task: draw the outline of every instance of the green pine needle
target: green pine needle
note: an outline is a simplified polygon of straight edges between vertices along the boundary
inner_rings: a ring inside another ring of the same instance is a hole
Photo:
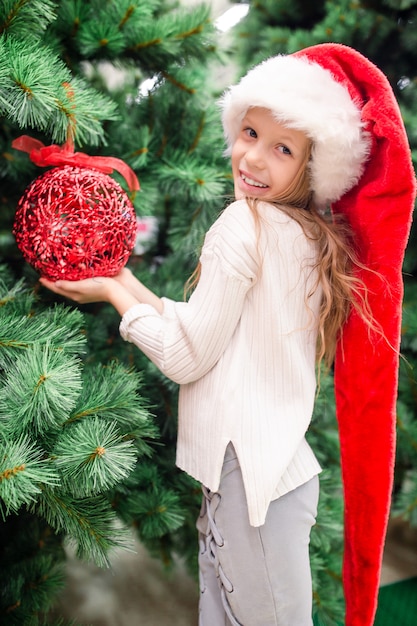
[[[0,307],[3,313],[6,307],[13,310],[17,309],[20,313],[28,313],[33,302],[34,298],[32,293],[26,287],[23,279],[13,282],[9,287],[0,277]]]
[[[68,426],[60,437],[54,450],[55,462],[62,472],[64,484],[70,493],[77,497],[86,497],[98,494],[110,488],[120,481],[127,477],[134,467],[136,462],[136,454],[132,441],[125,441],[118,431],[116,425],[97,418],[93,418]]]
[[[2,596],[0,602],[0,621],[2,613],[1,608],[6,608],[15,618],[15,624],[32,624],[31,617],[33,609],[44,612],[51,608],[55,596],[64,586],[65,579],[63,562],[57,561],[54,555],[32,555],[14,564],[8,569],[6,578],[2,576]],[[4,574],[0,565],[0,575]],[[24,577],[19,575],[24,570]]]
[[[17,512],[22,506],[35,502],[42,491],[42,485],[56,485],[59,481],[58,474],[50,459],[46,458],[44,452],[32,443],[30,441],[28,436],[21,436],[18,440],[9,442],[4,440],[0,442],[0,507],[3,518],[11,512]]]
[[[47,133],[55,143],[64,143],[70,132],[77,144],[97,145],[104,141],[103,120],[116,120],[119,116],[116,105],[109,97],[93,88],[81,77],[73,77],[66,66],[56,53],[32,38],[18,39],[4,37],[0,38],[0,57],[3,61],[0,65],[0,114],[21,128],[32,128]]]
[[[161,167],[160,172],[161,183],[165,185],[168,191],[173,194],[186,191],[193,202],[197,203],[210,201],[214,198],[220,198],[224,192],[224,175],[215,168],[211,168],[205,163],[197,158],[190,156],[185,160],[181,160],[174,155],[170,160],[164,159],[166,165]]]
[[[44,518],[51,527],[57,532],[67,534],[68,542],[75,545],[77,557],[86,560],[92,561],[101,567],[109,567],[109,551],[113,548],[118,547],[130,550],[132,543],[131,535],[127,528],[121,527],[116,515],[106,498],[100,496],[83,499],[75,499],[68,495],[60,493],[56,490],[45,489],[39,501],[31,507],[32,511]]]
[[[2,0],[0,8],[0,33],[5,32],[9,35],[12,34],[18,34],[23,27],[34,36],[42,36],[43,32],[55,17],[56,2],[52,0]]]
[[[168,489],[158,491],[153,489],[137,493],[132,504],[131,512],[133,515],[134,522],[140,537],[146,539],[160,537],[181,527],[184,522],[185,517],[180,502],[178,494]]]
[[[10,432],[21,433],[30,427],[35,434],[41,435],[52,429],[57,429],[68,419],[70,412],[76,404],[81,388],[81,367],[80,360],[48,345],[34,344],[23,353],[19,354],[8,371],[3,386],[0,390],[0,419]]]
[[[70,81],[71,77],[69,70],[61,60],[52,52],[37,42],[7,39],[2,47],[3,61],[9,70],[0,74],[0,85],[1,103],[4,108],[3,114],[22,129],[28,127],[46,130],[51,114],[57,107],[57,94],[62,83]],[[42,56],[42,64],[38,61]]]
[[[149,415],[145,400],[139,395],[142,379],[141,374],[127,369],[122,365],[113,361],[107,367],[99,364],[85,369],[84,374],[84,386],[70,421],[79,420],[92,415],[98,415],[107,419],[116,421],[124,432],[128,429],[140,431],[142,426],[148,434]]]
[[[67,85],[60,85],[57,91],[57,106],[52,112],[46,129],[53,142],[62,143],[67,139],[69,126],[77,145],[87,145],[96,146],[105,141],[104,132],[102,126],[103,120],[118,120],[120,116],[115,103],[104,94],[88,85],[86,81],[79,77],[73,77]]]
[[[107,57],[111,57],[116,56],[122,52],[126,45],[124,36],[116,23],[108,23],[98,20],[91,24],[88,29],[80,28],[80,44],[84,53],[87,58],[91,56],[98,55],[103,51]]]
[[[31,315],[32,327],[32,332],[37,331],[36,342],[49,343],[50,345],[62,350],[69,354],[78,354],[85,351],[86,338],[83,330],[84,324],[84,319],[82,314],[79,310],[61,305],[57,305],[46,310],[38,311],[37,315]]]
[[[0,319],[0,366],[4,367],[17,356],[16,352],[21,352],[34,345],[40,346],[47,344],[67,353],[79,353],[85,351],[86,337],[82,332],[83,316],[77,309],[70,309],[61,305],[34,313],[30,310],[22,314],[21,305],[12,303],[16,293],[12,290],[1,296],[5,299],[9,298],[7,306],[3,307]]]

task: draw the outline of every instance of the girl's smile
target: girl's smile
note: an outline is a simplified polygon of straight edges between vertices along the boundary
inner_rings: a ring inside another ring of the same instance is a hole
[[[241,199],[245,197],[255,197],[267,200],[276,200],[287,190],[302,166],[309,141],[305,133],[288,127],[276,120],[268,109],[257,107],[249,109],[242,121],[240,131],[232,149],[232,167],[236,199]]]
[[[255,180],[251,178],[243,172],[240,172],[241,179],[242,179],[245,184],[249,186],[253,186],[263,188],[267,188],[268,186]]]

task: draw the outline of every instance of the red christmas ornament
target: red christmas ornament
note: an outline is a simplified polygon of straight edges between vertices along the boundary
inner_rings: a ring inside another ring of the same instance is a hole
[[[138,189],[139,185],[135,175],[126,164],[117,159],[102,157],[90,157],[81,153],[75,153],[67,147],[52,146],[46,147],[39,142],[27,137],[22,137],[14,142],[13,147],[29,152],[31,160],[40,165],[62,165],[46,172],[31,183],[18,203],[13,230],[17,244],[27,262],[37,270],[42,276],[54,281],[59,279],[76,280],[96,276],[115,276],[126,263],[135,245],[137,229],[136,215],[130,199],[120,185],[106,173],[118,169],[128,181],[130,188]]]

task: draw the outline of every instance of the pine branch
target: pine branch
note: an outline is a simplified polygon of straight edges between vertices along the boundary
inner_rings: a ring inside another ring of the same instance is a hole
[[[38,335],[36,339],[36,343],[45,343],[46,340],[52,346],[69,354],[78,354],[85,351],[86,338],[84,332],[84,319],[83,315],[79,310],[62,305],[55,305],[45,310],[39,310],[31,316],[31,320],[38,330]]]
[[[21,434],[29,429],[37,436],[56,430],[66,421],[77,400],[82,386],[80,360],[61,351],[57,351],[48,344],[44,346],[35,343],[24,352],[15,358],[13,365],[8,368],[3,386],[0,390],[0,419],[9,433]]]
[[[2,60],[0,68],[0,116],[5,117],[22,129],[31,128],[43,132],[51,137],[51,142],[64,143],[70,135],[80,145],[86,143],[97,145],[104,141],[103,120],[117,120],[118,116],[115,103],[109,98],[91,87],[80,77],[72,77],[66,66],[53,51],[36,41],[19,40],[12,37],[7,38],[3,36],[0,40],[0,53]]]
[[[110,10],[110,15],[120,30],[128,29],[129,28],[133,29],[145,19],[148,19],[155,15],[156,11],[160,8],[160,0],[148,0],[146,3],[141,0],[120,0],[116,3],[112,3]]]
[[[94,57],[98,57],[102,56],[106,58],[113,58],[121,54],[125,47],[125,39],[117,23],[108,21],[108,16],[107,19],[101,20],[100,19],[88,22],[88,28],[81,25],[78,37],[79,44],[83,55],[87,58]]]
[[[70,72],[63,62],[51,51],[37,42],[17,39],[11,37],[7,38],[0,38],[0,50],[2,61],[2,69],[0,73],[0,115],[5,116],[21,128],[31,127],[43,131],[47,129],[49,119],[57,107],[57,95],[62,84],[71,80]]]
[[[106,366],[96,365],[85,370],[85,382],[75,408],[68,422],[78,421],[90,416],[99,416],[108,420],[114,420],[122,431],[126,433],[126,429],[139,430],[143,428],[149,437],[149,415],[145,400],[138,393],[141,386],[142,378],[140,374],[131,370],[127,370],[123,365],[114,362]]]
[[[413,527],[417,527],[417,470],[415,467],[407,471],[402,486],[401,491],[396,495],[393,510],[394,516],[399,517],[409,522]]]
[[[13,311],[13,314],[22,315],[28,315],[34,300],[34,296],[32,291],[28,290],[23,279],[21,279],[14,283],[13,282],[10,288],[0,277],[0,309],[2,313],[9,314]]]
[[[51,22],[55,19],[56,15],[57,2],[50,0],[2,0],[0,7],[0,35],[4,32],[18,36],[23,32],[28,33],[33,33],[33,36],[41,36]]]
[[[147,492],[139,493],[135,499],[135,516],[134,514],[135,525],[140,537],[147,539],[160,537],[181,527],[184,521],[184,516],[178,495],[174,492],[165,489],[162,493]]]
[[[46,344],[58,350],[76,354],[85,351],[86,337],[80,332],[83,321],[83,315],[76,309],[70,309],[60,305],[34,313],[30,308],[22,314],[21,308],[28,305],[32,304],[30,297],[26,302],[21,299],[15,302],[13,289],[2,293],[1,299],[5,302],[0,319],[0,366],[7,367],[7,363],[19,353],[29,348],[35,344],[39,347]]]
[[[74,138],[75,142],[81,146],[86,144],[96,146],[105,142],[104,130],[102,126],[104,120],[119,120],[120,116],[115,103],[107,96],[88,85],[86,81],[79,77],[73,77],[69,83],[61,83],[56,93],[56,106],[48,120],[46,131],[51,138],[52,142],[63,143],[69,135]]]
[[[183,525],[186,514],[178,492],[171,488],[153,463],[146,461],[139,464],[125,481],[115,489],[112,498],[121,517],[128,525],[133,525],[141,538],[147,541],[162,537],[168,533],[172,533]]]
[[[30,441],[28,435],[23,435],[14,442],[2,437],[0,441],[0,508],[3,519],[12,512],[18,512],[23,505],[28,505],[36,501],[42,491],[42,485],[55,485],[59,483],[59,477],[56,469],[49,459],[45,457],[43,451]]]
[[[181,64],[180,60],[194,58],[206,63],[208,55],[215,53],[214,28],[209,16],[211,8],[207,5],[196,6],[191,12],[188,8],[170,12],[158,19],[148,20],[143,20],[136,29],[127,32],[127,54],[140,58],[145,67],[149,63],[155,70],[160,71],[165,69],[171,64]]]
[[[224,190],[224,175],[215,168],[211,168],[196,157],[189,156],[186,160],[174,154],[163,158],[164,165],[159,170],[161,181],[166,187],[169,193],[173,195],[185,186],[189,195],[191,200],[196,203],[202,203],[207,202],[216,198],[220,198]]]
[[[51,607],[55,594],[65,586],[63,562],[57,562],[54,555],[44,555],[36,558],[27,558],[11,566],[3,573],[0,566],[0,575],[2,575],[2,592],[0,602],[0,619],[3,626],[12,622],[11,617],[15,619],[14,624],[33,624],[33,611],[45,611]],[[22,568],[24,568],[25,576],[22,576]]]
[[[400,400],[397,403],[397,418],[396,422],[397,426],[398,445],[399,445],[398,455],[404,466],[408,466],[413,463],[417,462],[417,422],[415,418],[415,415],[411,409]]]
[[[187,8],[182,8],[177,12],[178,20],[178,24],[176,24],[176,19],[172,20],[172,16],[166,16],[167,20],[170,18],[174,25],[172,34],[175,39],[181,41],[181,52],[186,57],[199,58],[205,46],[202,46],[202,40],[211,51],[214,52],[214,28],[210,16],[211,9],[209,4],[201,4],[191,11]],[[207,60],[207,48],[206,51],[205,60]]]
[[[61,471],[63,479],[63,485],[68,492],[75,497],[80,498],[97,495],[107,490],[128,476],[136,464],[137,458],[132,441],[127,441],[118,433],[116,424],[103,421],[96,417],[67,427],[59,438],[53,452],[55,463]]]
[[[157,11],[161,6],[156,0],[145,2],[139,0],[123,1],[116,3],[105,3],[92,1],[85,7],[80,3],[64,2],[55,26],[57,33],[75,49],[81,58],[134,58],[138,60],[145,71],[160,71],[172,63],[180,63],[186,58],[197,57],[206,64],[207,54],[214,51],[214,29],[209,17],[210,8],[203,5],[180,10],[169,10],[159,15]]]
[[[34,616],[34,608],[46,611],[54,600],[57,593],[62,587],[65,561],[65,555],[62,546],[62,537],[54,534],[44,520],[29,514],[25,509],[21,509],[18,514],[11,514],[0,526],[0,544],[1,548],[0,569],[0,577],[2,581],[0,597],[0,623],[5,626],[37,623]],[[35,593],[38,588],[40,593]]]
[[[75,39],[80,30],[88,27],[89,21],[93,20],[99,22],[108,22],[115,25],[120,30],[128,28],[133,28],[145,19],[149,19],[160,4],[160,0],[148,0],[145,2],[142,0],[118,0],[118,2],[108,2],[103,4],[102,0],[96,0],[92,2],[75,2],[72,0],[61,0],[60,7],[56,24],[57,31],[62,37],[70,39]]]
[[[57,490],[45,489],[37,503],[31,507],[31,511],[44,518],[47,522],[56,532],[68,535],[69,542],[75,544],[77,556],[82,559],[93,561],[99,566],[109,567],[109,551],[115,547],[129,549],[131,542],[131,537],[129,532],[126,528],[120,527],[115,512],[111,509],[107,500],[102,496],[77,500],[66,494],[60,494]]]

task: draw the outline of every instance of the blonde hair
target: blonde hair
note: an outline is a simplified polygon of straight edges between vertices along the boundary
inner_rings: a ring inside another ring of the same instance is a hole
[[[354,276],[354,268],[363,268],[355,254],[352,234],[344,217],[334,215],[329,211],[325,213],[319,212],[314,205],[311,187],[309,164],[311,152],[311,141],[298,172],[286,190],[274,201],[267,200],[298,222],[306,236],[316,242],[318,254],[317,262],[314,268],[318,273],[316,288],[321,286],[323,294],[319,312],[318,325],[317,360],[319,367],[322,361],[328,367],[332,366],[338,340],[352,308],[356,310],[371,329],[373,327],[372,316],[367,302],[366,289],[362,281]],[[260,230],[260,217],[257,207],[260,198],[247,198],[248,205],[253,214],[258,235]],[[186,294],[197,285],[201,270],[199,263],[186,284]]]
[[[371,328],[373,326],[372,317],[367,301],[365,284],[354,275],[354,267],[363,267],[355,255],[351,233],[347,223],[342,217],[318,212],[314,206],[310,206],[308,210],[288,205],[279,205],[279,209],[289,215],[300,224],[306,236],[316,242],[318,255],[315,267],[318,273],[316,289],[320,284],[322,291],[322,298],[319,311],[318,326],[317,360],[319,365],[323,361],[328,368],[333,364],[337,343],[342,333],[344,325],[353,307]],[[256,211],[256,202],[248,201],[251,210]]]

